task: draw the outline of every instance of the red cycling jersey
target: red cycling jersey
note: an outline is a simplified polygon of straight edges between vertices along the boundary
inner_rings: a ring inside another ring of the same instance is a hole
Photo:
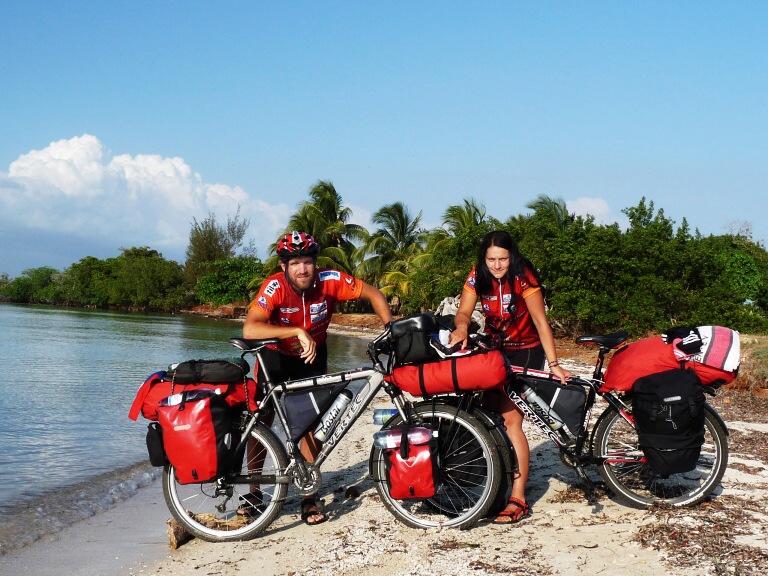
[[[488,324],[503,331],[506,335],[504,342],[505,349],[518,349],[534,347],[540,343],[540,339],[524,299],[541,289],[531,270],[525,267],[523,275],[515,277],[513,288],[505,276],[501,281],[492,278],[493,293],[477,295],[475,288],[476,278],[476,270],[474,266],[464,285],[464,289],[476,295],[480,299],[483,312]]]
[[[363,282],[343,272],[331,269],[317,269],[314,285],[304,292],[297,292],[287,280],[284,273],[280,272],[266,279],[255,298],[249,305],[249,309],[257,309],[267,317],[268,323],[278,326],[299,326],[305,329],[319,346],[327,339],[327,330],[336,302],[359,298],[363,289]],[[297,337],[281,340],[279,347],[282,353],[293,356],[301,355],[302,347]]]

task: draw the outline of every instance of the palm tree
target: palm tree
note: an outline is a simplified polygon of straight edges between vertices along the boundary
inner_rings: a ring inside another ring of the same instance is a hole
[[[310,200],[304,202],[300,205],[299,210],[290,220],[286,232],[298,229],[304,230],[310,233],[324,246],[341,248],[350,253],[353,248],[351,240],[361,240],[365,235],[365,229],[360,225],[348,223],[352,213],[351,208],[343,206],[343,200],[331,182],[319,181],[309,191]]]
[[[319,181],[309,191],[310,200],[302,202],[290,219],[283,233],[289,233],[294,230],[304,231],[312,235],[318,242],[322,248],[318,258],[318,265],[340,269],[350,273],[353,267],[351,257],[356,247],[351,240],[364,240],[368,235],[364,227],[348,222],[352,214],[351,208],[343,206],[343,200],[331,182]],[[279,262],[276,256],[271,256],[264,264],[266,272],[273,273],[279,269]],[[269,251],[274,252],[277,244],[272,244]]]
[[[443,218],[443,222],[447,229],[452,235],[457,236],[463,231],[469,228],[473,228],[482,224],[486,218],[486,210],[484,205],[471,198],[463,201],[463,206],[455,205],[449,206],[444,213]]]
[[[427,251],[432,252],[444,247],[450,239],[460,237],[463,233],[478,227],[487,222],[485,206],[474,199],[463,199],[463,205],[450,205],[443,214],[443,226],[430,231],[427,241]]]
[[[558,230],[564,230],[574,222],[574,215],[568,213],[567,207],[565,201],[560,198],[555,199],[541,193],[534,201],[529,203],[526,207],[533,210],[547,215],[556,226]]]
[[[419,227],[421,212],[413,219],[408,209],[404,204],[397,202],[383,207],[372,216],[372,223],[379,225],[378,229],[368,237],[354,255],[362,262],[356,267],[356,273],[375,285],[379,285],[384,295],[395,296],[407,294],[410,288],[409,275],[410,268],[417,263],[424,244],[424,231]]]

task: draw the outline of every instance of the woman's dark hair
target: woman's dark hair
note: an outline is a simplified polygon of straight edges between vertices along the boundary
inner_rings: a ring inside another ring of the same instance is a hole
[[[485,235],[479,245],[476,266],[476,284],[475,289],[477,294],[489,294],[493,288],[492,282],[493,277],[486,263],[486,253],[489,248],[494,246],[510,251],[510,264],[507,274],[507,279],[512,286],[515,277],[523,275],[525,267],[529,269],[533,275],[538,287],[541,283],[539,277],[530,261],[521,255],[519,248],[510,233],[500,230],[496,230]]]

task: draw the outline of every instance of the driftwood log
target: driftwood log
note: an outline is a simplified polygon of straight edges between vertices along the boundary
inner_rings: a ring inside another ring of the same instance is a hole
[[[177,549],[183,544],[192,538],[192,535],[188,533],[180,523],[174,519],[172,518],[167,520],[168,530],[167,530],[170,548],[173,550]]]

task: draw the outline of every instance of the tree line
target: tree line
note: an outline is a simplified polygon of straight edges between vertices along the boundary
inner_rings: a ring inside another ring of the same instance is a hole
[[[345,270],[382,289],[397,315],[435,309],[445,297],[458,295],[476,258],[481,237],[495,228],[509,231],[542,277],[550,321],[561,334],[626,329],[634,336],[661,331],[673,325],[722,325],[747,333],[768,332],[768,253],[762,243],[753,241],[748,229],[717,236],[691,231],[685,217],[679,226],[643,197],[636,206],[623,209],[630,223],[625,231],[618,224],[598,225],[593,218],[571,215],[562,200],[541,196],[526,206],[533,212],[501,220],[487,214],[485,207],[471,198],[445,209],[442,227],[429,230],[421,225],[421,213],[412,214],[405,204],[397,202],[383,206],[372,215],[373,231],[350,222],[351,213],[332,183],[320,181],[310,189],[308,199],[300,204],[284,229],[310,232],[323,247],[318,259],[319,265]],[[221,226],[211,214],[201,222],[193,219],[185,264],[174,263],[148,247],[122,249],[119,257],[104,260],[88,257],[60,272],[47,267],[25,270],[19,278],[0,277],[0,298],[16,302],[41,302],[85,306],[164,311],[178,310],[197,303],[221,304],[247,300],[267,276],[280,268],[272,245],[268,248],[272,255],[263,262],[256,257],[254,247],[241,245],[249,224],[238,213]],[[347,303],[345,311],[358,311],[361,303]]]

